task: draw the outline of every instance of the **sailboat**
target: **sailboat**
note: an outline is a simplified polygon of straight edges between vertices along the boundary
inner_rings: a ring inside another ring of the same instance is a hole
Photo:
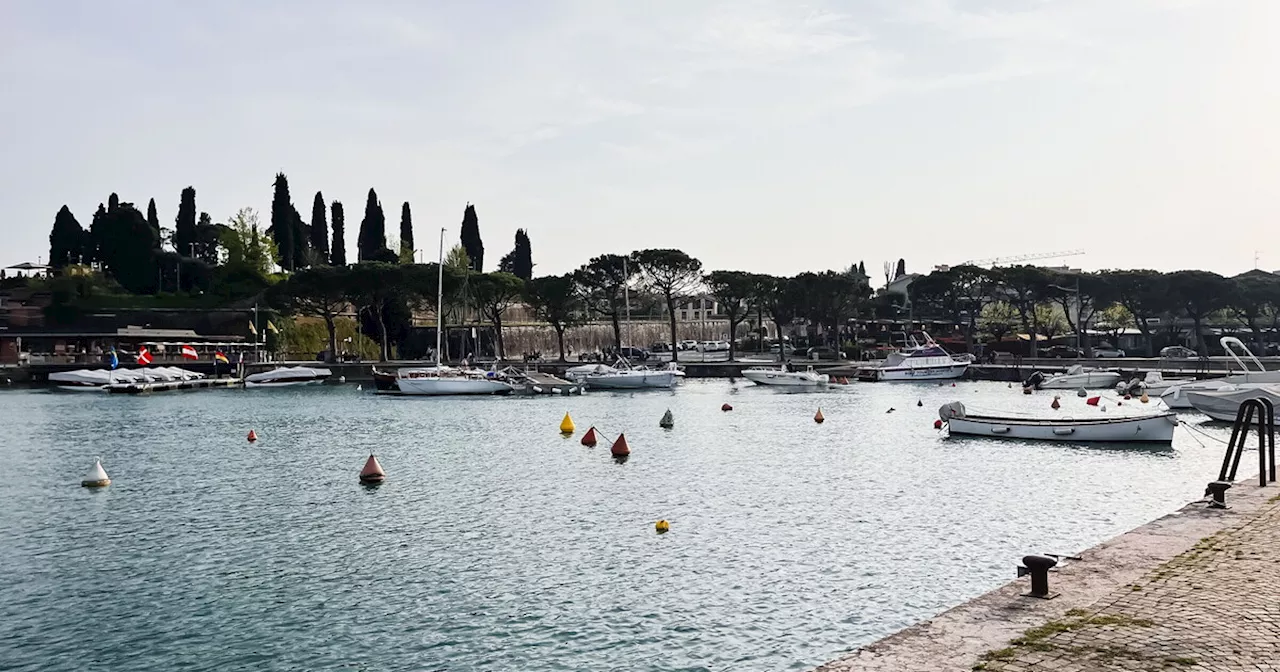
[[[437,312],[437,329],[434,367],[401,368],[396,372],[395,385],[401,394],[429,396],[462,395],[509,395],[515,388],[503,381],[497,372],[457,369],[441,365],[440,357],[442,348],[443,318],[443,285],[444,229],[441,229],[440,245]]]

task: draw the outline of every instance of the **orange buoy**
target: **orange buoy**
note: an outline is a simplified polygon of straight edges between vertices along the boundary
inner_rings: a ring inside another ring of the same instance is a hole
[[[823,423],[825,419],[823,413],[819,407],[814,417],[814,421],[819,424]]]
[[[258,437],[255,431],[251,429],[247,436],[247,441],[251,443],[257,441]]]
[[[375,456],[372,453],[367,460],[359,475],[360,483],[372,485],[382,483],[385,478],[385,473]]]
[[[725,412],[732,411],[733,407],[729,404],[728,403],[724,403],[721,408],[721,410]]]
[[[1051,403],[1051,408],[1055,410],[1060,409],[1061,405],[1059,401],[1059,397],[1055,395]]]
[[[618,457],[628,456],[631,452],[625,438],[625,434],[620,434],[618,438],[611,446],[610,451],[613,456]]]
[[[581,444],[588,447],[593,447],[597,445],[598,441],[597,433],[593,425],[588,430],[581,440]]]

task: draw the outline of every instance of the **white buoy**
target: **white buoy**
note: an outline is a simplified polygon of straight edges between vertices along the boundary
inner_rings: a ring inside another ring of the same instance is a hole
[[[357,391],[362,391],[362,389],[363,389],[361,384],[358,384],[356,390]]]
[[[340,384],[344,384],[346,381],[345,375],[340,375],[338,381]]]
[[[95,488],[108,486],[111,482],[101,463],[100,458],[96,458],[93,466],[86,475],[81,484],[84,487]]]

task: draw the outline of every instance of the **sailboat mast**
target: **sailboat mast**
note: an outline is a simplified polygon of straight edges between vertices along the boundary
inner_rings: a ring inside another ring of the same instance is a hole
[[[443,324],[443,253],[445,229],[441,228],[438,270],[437,322],[437,329],[435,355],[435,364],[438,372],[440,368],[440,364]]]
[[[629,295],[629,276],[627,260],[624,256],[623,261],[624,287],[624,298],[626,319],[628,347],[633,347],[631,332],[631,321]]]

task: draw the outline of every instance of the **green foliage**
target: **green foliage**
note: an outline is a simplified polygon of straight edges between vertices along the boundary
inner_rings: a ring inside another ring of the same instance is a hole
[[[360,309],[372,323],[380,345],[379,358],[381,362],[389,359],[390,347],[387,318],[389,313],[403,313],[397,309],[406,303],[402,288],[404,276],[401,266],[383,262],[362,262],[347,268],[345,285],[346,299]]]
[[[560,361],[565,361],[564,330],[581,322],[583,307],[577,292],[573,274],[566,274],[558,276],[547,276],[531,279],[525,283],[524,299],[533,310],[538,318],[550,324],[557,334],[560,356]]]
[[[1203,337],[1202,324],[1204,318],[1214,312],[1227,307],[1231,301],[1234,287],[1230,281],[1220,275],[1205,271],[1179,271],[1167,275],[1168,290],[1171,296],[1175,297],[1185,314],[1193,320],[1195,330],[1197,350],[1201,356],[1207,355],[1206,341]]]
[[[590,312],[610,319],[614,330],[616,347],[621,349],[621,317],[625,311],[624,298],[625,291],[636,274],[636,270],[622,255],[606,254],[594,258],[575,272],[575,283],[584,304]]]
[[[295,239],[297,235],[296,211],[291,201],[287,177],[282,173],[278,173],[275,179],[271,215],[271,224],[267,231],[270,235],[279,253],[279,264],[283,270],[293,271],[301,261],[295,255],[297,247]]]
[[[468,279],[474,301],[481,314],[493,324],[497,336],[498,358],[505,359],[505,348],[502,325],[504,312],[520,299],[524,292],[524,281],[511,274],[498,271],[491,273],[474,273]]]
[[[257,213],[251,208],[243,208],[230,218],[226,226],[219,228],[219,242],[225,255],[222,261],[226,266],[251,270],[258,275],[265,278],[277,264],[279,255],[274,241],[260,233]]]
[[[468,202],[465,209],[460,234],[460,241],[471,263],[470,271],[483,272],[483,266],[484,248],[478,225],[478,218],[474,206]]]
[[[1003,301],[998,301],[986,305],[982,310],[979,321],[979,326],[982,331],[988,334],[995,340],[999,341],[1015,330],[1019,323],[1020,318],[1016,309],[1008,303]]]
[[[66,266],[81,263],[83,243],[86,233],[65,204],[57,213],[50,236],[50,249],[49,264],[56,269],[60,269]]]
[[[287,280],[272,287],[266,296],[270,304],[288,313],[317,317],[322,319],[327,329],[327,350],[332,357],[337,351],[336,341],[335,320],[348,304],[347,287],[352,272],[346,267],[335,267],[323,265],[293,273]]]
[[[721,312],[728,318],[730,324],[729,337],[729,360],[733,360],[735,356],[737,328],[748,315],[751,309],[750,303],[755,294],[757,286],[757,276],[741,271],[713,271],[705,276],[703,280],[709,291],[719,304]]]
[[[515,242],[513,250],[501,259],[498,270],[510,273],[527,281],[532,277],[533,267],[530,242],[525,229],[517,229],[515,236]]]
[[[669,319],[671,356],[674,362],[678,351],[676,319],[676,306],[690,296],[702,281],[702,264],[698,259],[691,257],[682,251],[674,249],[649,249],[636,252],[632,255],[635,264],[638,268],[643,288],[663,298]]]
[[[323,322],[313,318],[282,320],[280,327],[283,349],[294,356],[313,357],[329,348],[329,330]],[[347,317],[339,317],[334,320],[334,333],[337,346],[335,357],[344,353],[358,355],[363,358],[377,358],[379,351],[379,343],[360,333],[358,324],[354,319]]]
[[[465,272],[471,268],[471,262],[464,247],[460,244],[451,248],[446,254],[444,263],[446,268],[461,272]]]

